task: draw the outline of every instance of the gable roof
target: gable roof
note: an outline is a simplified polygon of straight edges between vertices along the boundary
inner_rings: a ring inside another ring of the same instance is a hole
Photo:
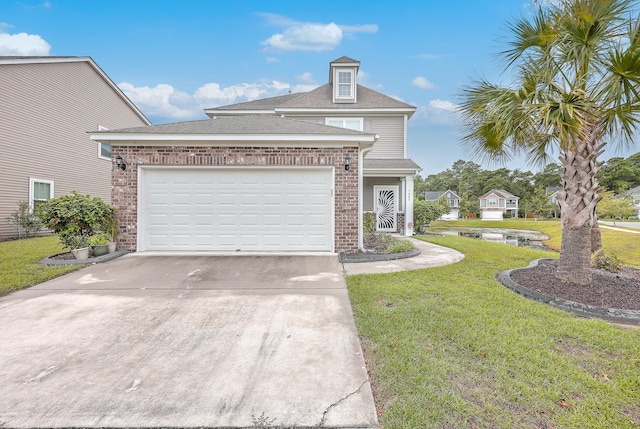
[[[81,62],[85,62],[91,66],[97,73],[122,99],[135,113],[144,123],[152,124],[138,108],[92,59],[90,56],[0,56],[0,66],[5,65],[36,64],[66,63]]]
[[[214,119],[181,122],[113,130],[97,131],[89,133],[91,139],[104,142],[111,141],[211,141],[258,141],[281,142],[319,141],[336,142],[348,142],[368,144],[373,144],[377,139],[377,135],[342,128],[312,123],[271,115],[242,115],[240,116],[227,116]]]
[[[270,114],[279,113],[329,111],[353,111],[366,110],[370,112],[383,112],[396,111],[408,114],[410,116],[415,112],[416,107],[357,84],[358,97],[356,103],[341,104],[332,102],[332,86],[328,83],[308,92],[291,94],[218,107],[205,109],[205,113],[211,117],[249,112]]]
[[[520,198],[504,190],[497,190],[493,189],[495,190],[491,190],[480,197],[480,199],[482,199],[486,198],[492,194],[496,195],[500,198],[511,199],[518,199]]]
[[[438,199],[441,196],[447,193],[451,193],[453,197],[452,199],[455,199],[460,200],[461,198],[453,191],[449,189],[446,191],[426,191],[425,194],[425,200],[428,201],[434,201]]]

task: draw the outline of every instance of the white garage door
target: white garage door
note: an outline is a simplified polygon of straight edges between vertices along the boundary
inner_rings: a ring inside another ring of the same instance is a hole
[[[139,204],[138,251],[177,250],[232,251],[333,251],[333,173],[331,169],[293,168],[248,168],[238,167],[216,168],[183,167],[173,168],[148,168],[141,168],[139,180],[140,200]]]

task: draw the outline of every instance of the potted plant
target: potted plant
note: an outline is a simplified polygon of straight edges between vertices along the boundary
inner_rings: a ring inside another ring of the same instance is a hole
[[[110,242],[110,238],[108,234],[103,232],[99,232],[92,235],[87,239],[87,243],[92,247],[93,251],[93,256],[95,257],[104,255],[108,253],[108,243]]]
[[[89,251],[90,249],[86,237],[80,235],[76,235],[69,239],[69,247],[72,253],[76,259],[89,259]]]

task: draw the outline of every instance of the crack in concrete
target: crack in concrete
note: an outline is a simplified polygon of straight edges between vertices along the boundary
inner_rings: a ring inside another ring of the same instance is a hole
[[[360,393],[361,389],[370,381],[367,379],[354,391],[348,394],[341,398],[337,401],[328,406],[323,413],[321,420],[317,427],[323,427],[327,417],[327,415],[332,408],[338,405],[342,402],[346,400],[350,397],[356,394]]]

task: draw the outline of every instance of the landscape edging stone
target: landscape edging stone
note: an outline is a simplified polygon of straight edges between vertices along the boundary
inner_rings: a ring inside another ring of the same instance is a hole
[[[53,255],[42,259],[38,262],[42,265],[50,266],[71,265],[78,265],[93,264],[105,262],[109,261],[129,253],[127,250],[117,250],[117,251],[103,255],[98,257],[94,257],[85,259],[52,259],[57,256],[68,253],[70,252],[64,252]]]
[[[536,267],[542,261],[550,261],[554,260],[550,258],[535,259],[526,267],[517,268],[505,271],[498,274],[498,280],[505,286],[515,292],[527,298],[543,303],[547,304],[553,307],[582,317],[591,318],[598,318],[618,323],[640,325],[640,310],[632,310],[609,308],[594,306],[554,297],[545,293],[532,290],[521,285],[514,281],[511,277],[511,273]]]

